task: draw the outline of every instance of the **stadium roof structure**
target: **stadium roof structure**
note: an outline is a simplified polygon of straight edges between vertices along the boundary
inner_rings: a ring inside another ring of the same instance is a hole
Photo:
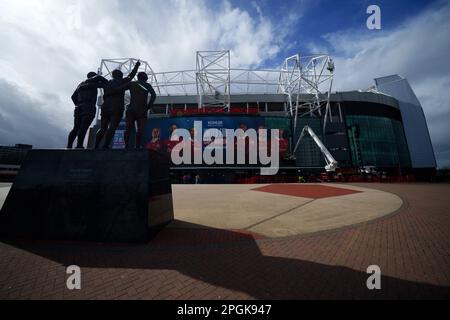
[[[286,96],[288,101],[290,114],[297,117],[308,113],[322,115],[323,107],[329,108],[335,68],[332,58],[326,54],[315,54],[302,56],[298,54],[285,59],[279,69],[255,69],[235,68],[231,67],[230,51],[198,51],[196,57],[196,69],[161,72],[155,72],[147,62],[141,60],[141,66],[139,70],[148,73],[149,81],[160,96],[197,96],[199,108],[215,106],[220,107],[226,110],[230,108],[230,95],[271,94],[281,94]],[[114,69],[120,69],[126,74],[131,71],[138,59],[132,58],[123,58],[119,59],[103,59],[98,72],[109,79]],[[299,101],[300,94],[307,94],[311,98],[307,101]]]

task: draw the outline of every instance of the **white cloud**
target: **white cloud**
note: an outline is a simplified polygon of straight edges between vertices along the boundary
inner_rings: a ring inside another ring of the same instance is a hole
[[[52,138],[42,142],[41,146],[52,147],[64,147],[66,137],[59,132],[68,132],[72,124],[73,107],[69,98],[73,89],[89,70],[96,70],[102,58],[135,57],[147,60],[156,71],[162,71],[194,68],[196,50],[232,49],[232,65],[256,67],[262,65],[293,44],[285,43],[292,24],[301,18],[301,4],[286,20],[272,21],[256,6],[257,16],[251,16],[249,12],[232,6],[229,2],[170,0],[0,0],[0,63],[2,87],[14,90],[14,96],[21,96],[26,103],[14,105],[23,113],[33,115],[42,120],[35,127],[35,136],[40,136],[43,119],[49,123],[48,128],[58,128],[59,141]],[[432,138],[440,164],[450,164],[450,144],[445,140],[450,134],[448,127],[450,92],[448,88],[450,81],[450,4],[443,3],[411,19],[396,29],[377,32],[350,30],[327,35],[327,39],[334,54],[337,68],[335,90],[367,88],[375,77],[398,73],[408,78],[422,103],[428,120]],[[0,119],[7,119],[12,128],[20,128],[19,121],[5,104],[10,103],[5,97],[12,96],[0,92]],[[33,126],[29,123],[29,132],[25,137],[19,130],[13,135],[0,134],[0,143],[28,143]],[[324,52],[323,47],[311,43],[311,48],[317,48]],[[27,117],[31,123],[34,117]]]
[[[287,33],[273,32],[284,26],[274,24],[260,13],[256,18],[241,9],[234,7],[227,1],[218,3],[201,0],[192,1],[178,0],[155,0],[151,1],[137,0],[0,0],[0,42],[2,46],[0,53],[0,80],[7,80],[10,88],[14,87],[28,101],[35,101],[17,108],[29,108],[28,114],[45,114],[51,125],[69,130],[71,126],[73,107],[70,100],[71,93],[89,70],[96,70],[102,58],[136,57],[148,61],[155,71],[163,71],[195,68],[195,51],[200,50],[211,50],[230,49],[232,53],[232,63],[236,66],[256,66],[273,57],[280,51],[280,46]],[[15,121],[8,112],[4,95],[0,94],[0,116]],[[27,143],[27,138],[18,133],[14,141],[0,135],[0,143]],[[66,137],[64,135],[59,146],[53,142],[49,147],[64,147]],[[41,129],[36,126],[36,133]]]
[[[352,90],[360,88],[364,89],[373,85],[373,78],[394,74],[400,74],[408,79],[422,104],[428,122],[430,133],[438,160],[439,166],[450,165],[450,143],[448,139],[450,132],[449,124],[450,116],[450,90],[448,90],[450,83],[450,3],[442,3],[405,22],[400,26],[393,30],[372,31],[350,30],[324,35],[334,53],[336,65],[336,73],[335,90]]]

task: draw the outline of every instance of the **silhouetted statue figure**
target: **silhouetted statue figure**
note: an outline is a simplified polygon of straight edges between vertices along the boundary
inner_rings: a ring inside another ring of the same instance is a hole
[[[102,87],[107,83],[106,79],[98,75],[94,72],[90,72],[87,76],[88,79],[81,83],[77,88],[71,98],[75,105],[74,118],[74,126],[69,135],[67,148],[72,150],[74,141],[78,136],[77,149],[83,149],[85,137],[88,129],[95,117],[96,113],[97,94],[98,88]]]
[[[148,75],[144,72],[140,72],[137,77],[139,81],[134,81],[126,84],[109,93],[109,95],[126,90],[130,90],[130,102],[126,112],[126,120],[125,143],[127,150],[130,146],[130,133],[137,122],[136,140],[135,138],[136,148],[142,148],[142,138],[145,125],[148,118],[148,111],[153,105],[156,98],[156,93],[152,86],[148,82]],[[151,96],[149,101],[149,95]]]
[[[125,107],[124,98],[126,89],[123,87],[130,83],[136,75],[139,67],[140,67],[140,61],[138,61],[129,75],[125,78],[123,78],[123,73],[119,70],[113,70],[112,75],[113,79],[107,82],[104,88],[104,102],[101,109],[101,127],[96,136],[95,148],[98,149],[103,138],[105,136],[103,148],[107,149],[110,145],[116,130],[119,125],[123,115]]]

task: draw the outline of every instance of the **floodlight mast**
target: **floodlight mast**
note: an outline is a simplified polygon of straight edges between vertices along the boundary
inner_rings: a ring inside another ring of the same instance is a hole
[[[297,128],[297,121],[299,117],[310,116],[322,117],[322,111],[325,111],[324,125],[323,130],[325,131],[329,115],[331,115],[331,106],[330,101],[335,67],[333,61],[329,55],[318,54],[307,56],[301,56],[299,54],[286,58],[280,70],[279,91],[287,96],[290,114],[294,121],[293,126],[293,132],[295,135]],[[299,104],[299,94],[304,94],[308,98]]]
[[[294,118],[293,132],[295,135],[297,128],[297,121],[299,109],[299,98],[301,87],[301,82],[302,68],[301,63],[300,56],[299,54],[286,58],[284,62],[280,71],[279,91],[287,95],[290,115]],[[295,105],[293,100],[295,94]],[[295,109],[295,115],[293,114]]]
[[[231,62],[230,53],[229,49],[224,51],[197,51],[196,68],[196,79],[199,110],[205,107],[216,107],[223,108],[224,111],[229,111],[231,102],[230,90],[231,88]]]
[[[284,62],[280,71],[279,87],[279,91],[284,94],[288,96],[289,111],[291,116],[294,116],[294,108],[297,109],[298,104],[299,100],[301,75],[301,68],[300,57],[299,54],[286,58]],[[295,105],[293,99],[295,94]]]

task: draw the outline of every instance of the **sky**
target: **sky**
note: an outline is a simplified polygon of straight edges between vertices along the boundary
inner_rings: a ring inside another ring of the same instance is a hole
[[[0,0],[0,144],[12,145],[18,143],[32,144],[39,148],[63,148],[73,121],[73,106],[70,99],[72,92],[88,71],[96,71],[102,58],[134,57],[148,61],[156,72],[195,68],[195,53],[199,50],[232,50],[232,67],[267,68],[279,68],[284,58],[294,54],[327,53],[334,58],[336,65],[334,90],[340,91],[369,88],[376,77],[399,74],[407,78],[422,103],[439,166],[450,166],[450,89],[450,1],[350,0],[293,0],[289,1],[203,0]],[[367,7],[374,4],[381,8],[381,30],[370,30],[366,27]]]

